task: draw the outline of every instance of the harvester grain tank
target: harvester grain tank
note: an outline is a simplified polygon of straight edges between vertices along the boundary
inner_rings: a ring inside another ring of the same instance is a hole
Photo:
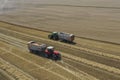
[[[63,32],[52,32],[52,33],[48,35],[48,37],[49,39],[58,40],[66,42],[73,42],[75,38],[76,37],[72,34]]]
[[[41,45],[33,41],[29,41],[28,44],[28,48],[31,53],[35,53],[43,56],[43,57],[50,58],[54,60],[62,59],[61,58],[61,56],[59,52],[54,50],[54,47],[52,46],[48,46],[45,44],[41,44]]]

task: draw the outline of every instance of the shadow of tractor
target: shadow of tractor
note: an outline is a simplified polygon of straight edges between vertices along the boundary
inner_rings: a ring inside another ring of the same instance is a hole
[[[57,61],[60,60],[61,60],[61,54],[54,55],[54,54],[47,55],[45,52],[35,51],[31,51],[33,52],[29,52],[31,53],[39,56],[45,58]]]

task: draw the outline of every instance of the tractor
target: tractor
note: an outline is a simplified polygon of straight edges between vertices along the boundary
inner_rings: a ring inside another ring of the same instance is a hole
[[[39,44],[33,41],[29,41],[28,44],[28,48],[30,52],[30,53],[34,53],[40,55],[44,57],[49,58],[53,60],[60,60],[61,58],[61,56],[59,52],[57,50],[56,52],[53,46],[48,46],[45,44]]]
[[[52,33],[48,35],[48,37],[49,39],[58,40],[62,42],[66,42],[73,43],[73,42],[75,38],[76,37],[72,34],[67,33],[63,32],[52,32]]]

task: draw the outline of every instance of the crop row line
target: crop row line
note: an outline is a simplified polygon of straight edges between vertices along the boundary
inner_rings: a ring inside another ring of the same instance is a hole
[[[11,37],[7,37],[5,35],[4,36],[0,34],[0,35],[2,38],[0,38],[1,41],[3,41],[3,42],[7,42],[8,44],[14,45],[14,46],[19,47],[23,50],[25,50],[25,51],[28,50],[24,47],[27,46],[25,44],[27,41],[23,41],[23,40],[15,39]],[[67,71],[70,73],[76,76],[76,77],[80,78],[80,74],[81,72],[78,71],[78,72],[75,72],[75,71],[69,70],[69,69],[65,68],[59,64],[54,64]],[[84,75],[90,76],[91,78],[93,78],[94,80],[97,80],[97,79],[87,74],[84,73]],[[17,44],[13,42],[19,42],[20,41],[21,45],[20,44]],[[83,76],[82,74],[83,74],[82,72],[81,76]],[[17,40],[18,40],[18,41]],[[62,52],[61,52],[62,53]]]
[[[64,56],[77,61],[90,65],[94,67],[97,67],[101,69],[105,70],[109,72],[114,73],[119,75],[120,74],[120,70],[116,68],[112,67],[99,63],[92,61],[79,57],[68,54],[67,54],[63,52],[61,52],[63,56]],[[14,39],[13,42],[15,41]]]
[[[56,44],[60,44],[60,45],[68,47],[72,49],[82,50],[88,52],[88,54],[92,54],[90,53],[94,54],[107,57],[115,59],[120,60],[120,56],[113,55],[108,53],[98,51],[86,48],[76,46],[72,45],[64,44],[63,43],[50,40],[43,38],[31,35],[19,32],[11,30],[6,29],[4,28],[0,28],[2,31],[0,32],[5,31],[14,32],[15,33],[26,36],[39,39],[44,41],[51,42]]]
[[[31,27],[25,26],[21,24],[16,24],[11,22],[5,21],[0,20],[0,22],[8,24],[15,26],[19,27],[17,26],[29,29],[33,29],[34,30],[48,33],[53,33],[50,31],[44,30]],[[101,42],[106,43],[117,45],[120,45],[119,43],[117,43],[106,41],[94,39],[85,37],[76,36],[76,38],[79,38],[89,40]]]
[[[37,80],[35,78],[28,74],[24,72],[15,66],[6,61],[1,58],[0,59],[0,68],[9,74],[13,76],[15,80],[17,79],[21,79],[22,80],[22,79],[29,80]],[[1,50],[1,49],[0,48],[0,50]]]

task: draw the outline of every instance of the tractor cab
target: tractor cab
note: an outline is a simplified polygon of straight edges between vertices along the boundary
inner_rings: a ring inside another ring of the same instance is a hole
[[[54,47],[53,46],[49,46],[49,48],[48,46],[46,50],[48,50],[46,51],[52,54],[56,54],[55,55],[59,54],[59,52],[54,50]]]
[[[53,32],[49,35],[48,36],[49,39],[58,40],[58,32]]]
[[[52,35],[58,35],[58,32],[52,32]]]
[[[57,51],[55,51],[53,46],[48,46],[45,51],[45,52],[49,55],[55,54],[53,55],[58,55],[60,53]]]
[[[52,54],[53,52],[54,54],[54,47],[52,46],[48,46],[50,47],[46,47],[48,48],[46,49],[48,53]]]
[[[28,48],[31,53],[34,53],[44,57],[49,58],[55,60],[60,60],[61,58],[61,56],[59,52],[54,50],[54,47],[52,46],[48,46],[45,44],[41,44],[41,45],[33,41],[29,41],[27,45],[28,45]]]
[[[54,60],[61,59],[61,54],[60,56],[59,52],[55,51],[53,46],[48,46],[45,51],[46,54],[44,55],[48,58],[52,58]]]

